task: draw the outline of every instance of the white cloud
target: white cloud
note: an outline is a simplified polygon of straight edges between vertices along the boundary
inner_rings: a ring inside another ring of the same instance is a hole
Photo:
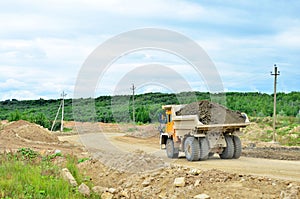
[[[64,19],[60,20],[56,20],[50,17],[39,14],[32,14],[28,13],[24,14],[12,13],[1,13],[0,16],[0,23],[2,27],[0,31],[0,33],[7,33],[7,31],[11,32],[15,32],[15,34],[25,33],[29,31],[38,31],[42,30],[45,31],[49,31],[62,30],[64,26],[68,26],[68,22],[64,22]]]
[[[12,79],[8,79],[4,82],[0,82],[0,89],[2,90],[6,90],[8,88],[14,89],[18,89],[24,87],[25,85],[25,83],[18,80]]]
[[[299,90],[299,79],[294,77],[300,74],[299,67],[294,67],[291,73],[289,67],[298,65],[300,61],[299,53],[300,45],[299,13],[296,8],[300,4],[296,2],[288,4],[267,1],[266,6],[262,6],[259,2],[213,1],[202,2],[177,0],[129,1],[120,0],[104,1],[93,0],[89,1],[82,0],[66,1],[53,0],[39,1],[31,0],[21,1],[13,0],[0,2],[0,86],[8,91],[9,95],[21,96],[18,92],[34,98],[41,96],[48,97],[56,97],[56,93],[66,90],[71,93],[79,70],[81,65],[94,48],[110,37],[124,31],[142,27],[160,27],[179,31],[197,41],[209,55],[216,64],[225,85],[229,89],[239,88],[246,90],[266,89],[265,85],[269,81],[264,74],[268,73],[274,63],[278,63],[282,70],[281,84],[292,90]],[[143,51],[132,55],[126,55],[111,66],[103,78],[107,83],[103,84],[101,88],[103,92],[112,91],[118,80],[132,70],[129,65],[138,66],[150,63],[164,64],[173,68],[185,78],[188,79],[193,88],[204,90],[203,81],[193,73],[192,68],[188,68],[186,63],[173,55],[161,52],[151,53]],[[1,88],[0,96],[8,97]],[[128,70],[120,70],[120,63]],[[274,10],[271,14],[265,10]],[[294,80],[289,82],[287,78]]]
[[[130,17],[135,17],[152,18],[150,17],[159,18],[165,18],[188,19],[190,20],[200,16],[205,13],[205,9],[200,5],[195,3],[177,0],[173,0],[159,1],[161,0],[143,1],[134,0],[128,1],[123,0],[101,1],[94,0],[90,1],[79,0],[71,3],[74,7],[78,9],[82,8],[87,10],[94,11],[102,12],[118,15]],[[57,1],[58,4],[62,4],[66,7],[70,6],[70,2],[66,1],[65,2]]]
[[[0,100],[4,100],[13,98],[22,99],[38,99],[41,97],[46,99],[53,98],[57,98],[63,90],[67,91],[69,95],[67,96],[72,97],[73,90],[75,81],[73,77],[66,77],[66,75],[61,73],[49,70],[43,70],[43,68],[25,67],[0,67]],[[22,92],[23,94],[26,90],[27,95],[21,95]],[[14,98],[14,95],[19,96]]]
[[[30,90],[13,90],[3,93],[0,92],[1,97],[0,100],[4,101],[5,100],[11,99],[26,100],[38,99],[42,97],[37,95],[35,95],[37,94]]]
[[[286,48],[299,49],[300,49],[300,24],[299,22],[299,26],[293,27],[287,29],[275,36],[274,41],[277,41],[279,45]]]

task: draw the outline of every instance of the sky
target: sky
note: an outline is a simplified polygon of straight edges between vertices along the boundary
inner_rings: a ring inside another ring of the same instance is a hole
[[[274,63],[278,66],[280,73],[278,77],[277,92],[284,92],[300,91],[300,1],[296,0],[287,1],[283,0],[201,0],[197,1],[175,0],[153,0],[145,1],[131,0],[127,1],[117,0],[106,1],[102,0],[45,0],[41,1],[31,0],[0,1],[0,100],[15,99],[21,100],[38,99],[58,99],[63,90],[67,94],[67,98],[72,98],[80,72],[84,63],[96,48],[112,38],[132,30],[147,28],[165,29],[177,32],[194,41],[205,51],[215,66],[222,81],[224,91],[253,92],[272,93],[274,77],[270,73],[273,69]],[[120,56],[110,64],[106,71],[99,78],[93,96],[131,93],[130,87],[132,83],[139,82],[136,86],[136,93],[157,92],[173,92],[184,91],[173,89],[172,85],[183,85],[182,80],[189,85],[190,90],[199,91],[209,91],[206,78],[196,73],[193,67],[179,56],[168,52],[155,49],[141,49]],[[174,76],[164,74],[166,67],[174,71]],[[166,79],[169,85],[162,85],[157,79]],[[155,70],[147,70],[155,64]],[[146,66],[146,70],[138,70]],[[162,69],[156,70],[159,65]]]

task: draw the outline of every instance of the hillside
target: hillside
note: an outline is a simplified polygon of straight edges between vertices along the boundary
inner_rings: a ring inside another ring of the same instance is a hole
[[[22,119],[39,123],[44,123],[43,126],[49,127],[52,120],[54,120],[57,110],[60,104],[60,100],[56,99],[46,100],[42,99],[36,100],[29,100],[19,101],[13,98],[13,100],[0,101],[0,120],[15,120]],[[161,112],[161,105],[169,104],[189,103],[198,100],[210,100],[212,95],[214,99],[218,99],[218,95],[214,95],[206,92],[186,92],[184,93],[175,94],[155,93],[148,93],[135,96],[135,113],[136,121],[141,123],[156,122],[158,113]],[[130,122],[132,118],[132,101],[131,96],[101,96],[95,99],[96,118],[91,118],[91,110],[85,107],[81,107],[80,116],[81,121],[118,122]],[[233,110],[238,110],[246,113],[250,116],[258,117],[272,116],[273,112],[273,95],[255,92],[247,93],[230,92],[226,94],[226,103],[216,100],[215,101],[220,103]],[[299,111],[300,107],[300,92],[293,92],[289,93],[277,93],[277,114],[284,116],[291,116],[295,117],[300,115]],[[73,120],[72,99],[65,99],[65,120]],[[84,99],[89,101],[92,99]]]

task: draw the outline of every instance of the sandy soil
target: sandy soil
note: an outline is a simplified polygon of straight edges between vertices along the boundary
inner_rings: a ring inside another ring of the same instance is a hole
[[[253,158],[244,156],[236,160],[222,160],[216,155],[206,161],[189,162],[185,159],[184,154],[180,154],[179,159],[170,159],[166,158],[165,151],[159,148],[159,140],[157,136],[145,138],[129,136],[121,132],[97,132],[82,134],[78,136],[59,137],[62,140],[67,140],[75,144],[84,143],[85,147],[93,154],[94,162],[88,162],[80,166],[81,170],[88,175],[94,176],[92,181],[97,185],[104,187],[113,187],[117,189],[119,193],[126,191],[133,198],[192,198],[198,194],[204,193],[213,198],[284,198],[292,194],[295,198],[300,197],[300,161],[271,159],[265,158]],[[176,177],[184,177],[186,182],[185,187],[175,187],[173,184]],[[191,174],[195,169],[201,173],[198,175]],[[292,155],[298,157],[300,154],[298,150]],[[277,152],[277,156],[281,158],[284,154]],[[106,170],[99,175],[99,168]],[[148,158],[148,162],[142,161]],[[248,142],[244,147],[248,146]],[[118,198],[116,193],[114,196]]]
[[[44,152],[49,152],[58,149],[65,153],[71,153],[81,156],[90,156],[91,160],[81,163],[77,166],[83,174],[89,177],[95,187],[94,191],[107,198],[192,198],[199,194],[206,194],[213,198],[300,198],[300,161],[293,160],[267,159],[276,157],[255,158],[242,156],[239,160],[222,160],[216,155],[206,161],[188,162],[181,153],[179,159],[168,159],[164,150],[159,148],[159,140],[157,136],[156,129],[152,126],[135,127],[123,125],[94,123],[90,124],[86,123],[77,128],[85,130],[78,134],[57,137],[52,133],[36,125],[23,122],[11,124],[6,124],[0,128],[0,142],[1,150],[15,150],[21,147],[27,147]],[[288,155],[291,150],[294,157],[300,157],[299,150],[290,148],[282,150]],[[255,147],[246,142],[244,148],[252,146],[250,150],[261,147],[272,148],[272,146],[256,144]],[[179,186],[175,185],[174,180],[180,176],[185,182]],[[285,157],[284,153],[274,147],[277,157]],[[147,137],[140,133],[145,132]]]
[[[64,142],[59,140],[57,136],[46,129],[38,125],[30,123],[26,121],[21,120],[15,122],[2,124],[0,127],[0,137],[1,135],[0,144],[0,152],[4,151],[15,151],[23,147],[29,148],[33,149],[42,153],[50,153],[55,150],[59,150],[65,153],[71,154],[72,153],[76,154],[80,156],[86,154],[86,150],[81,144],[77,145],[66,141]]]

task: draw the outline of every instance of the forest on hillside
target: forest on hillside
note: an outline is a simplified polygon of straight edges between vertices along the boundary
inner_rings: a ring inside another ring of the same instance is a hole
[[[185,92],[177,94],[157,93],[150,93],[135,95],[135,121],[141,123],[146,123],[157,122],[157,116],[162,111],[161,106],[168,104],[184,104],[202,100],[210,100],[224,105],[230,109],[247,113],[249,116],[258,117],[272,116],[273,112],[273,95],[256,92],[248,92],[244,93],[238,92],[229,92],[224,95],[218,94],[213,94],[206,92]],[[64,120],[90,121],[107,122],[132,122],[133,116],[132,96],[127,95],[121,96],[101,96],[94,99],[78,99],[74,101],[71,99],[65,99],[64,104]],[[0,102],[0,120],[7,120],[11,121],[15,120],[22,119],[37,123],[49,128],[56,115],[58,109],[61,103],[61,99],[56,99],[46,100],[42,99],[36,100],[24,100],[20,101],[13,99]],[[277,114],[284,116],[300,117],[300,92],[293,92],[289,93],[277,93]],[[60,118],[60,112],[57,118]]]

